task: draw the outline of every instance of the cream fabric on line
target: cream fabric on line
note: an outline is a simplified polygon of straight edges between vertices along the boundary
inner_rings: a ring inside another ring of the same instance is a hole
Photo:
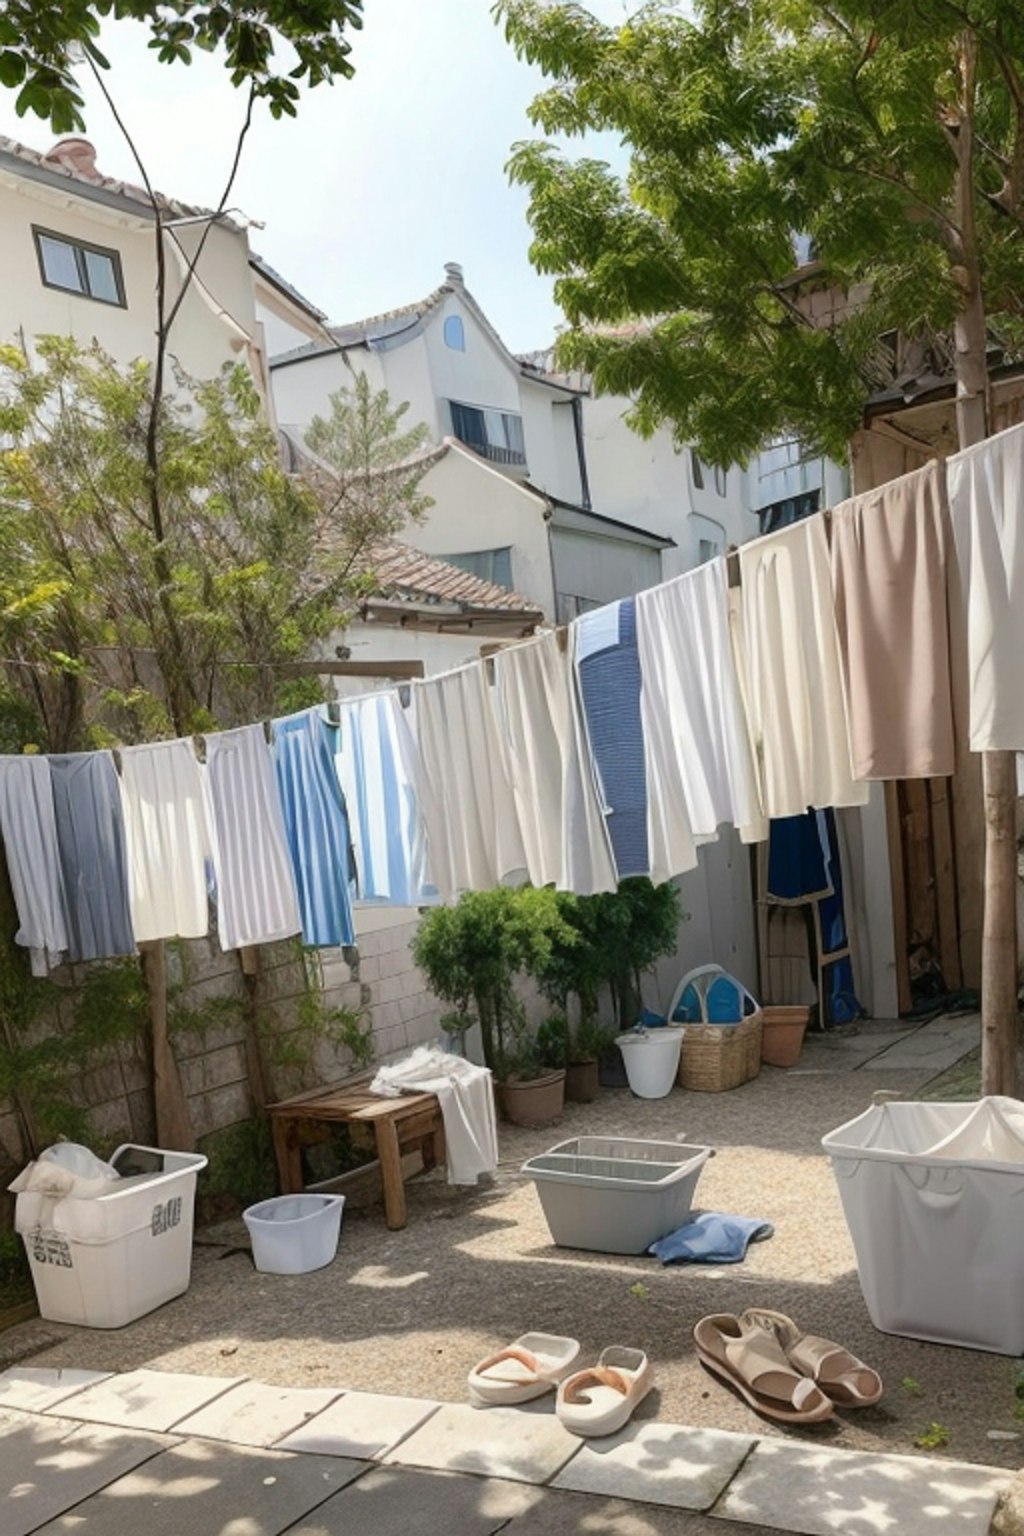
[[[205,863],[212,851],[203,771],[190,741],[175,740],[121,749],[121,790],[125,821],[131,913],[136,942],[178,937],[197,938],[208,934],[209,918]]]
[[[527,862],[512,788],[507,775],[491,707],[485,692],[488,686],[483,665],[474,664],[414,686],[415,714],[414,724],[427,783],[438,810],[438,836],[430,835],[430,871],[443,900],[467,890],[485,890],[524,878]]]
[[[301,922],[271,753],[262,725],[253,725],[206,737],[207,769],[214,830],[219,940],[224,950],[270,942],[299,933]]]
[[[955,563],[942,467],[935,462],[836,506],[831,515],[831,563],[836,619],[847,697],[854,775],[859,779],[898,779],[952,775],[955,767],[955,749],[949,589]]]
[[[548,885],[585,895],[616,890],[617,879],[605,820],[588,756],[584,753],[582,727],[575,698],[572,659],[567,648],[562,651],[553,632],[496,654],[493,658],[495,684],[491,694],[505,764],[517,808],[529,879],[536,886]]]
[[[969,744],[973,751],[1024,750],[1024,426],[1014,426],[947,460],[947,486],[964,603],[969,683]]]
[[[726,561],[722,557],[636,596],[637,634],[642,678],[641,705],[646,755],[651,878],[662,882],[697,864],[696,844],[714,837],[722,824],[737,826],[746,842],[766,839],[769,827],[763,815],[730,634]]]
[[[854,781],[831,586],[828,547],[823,516],[819,514],[741,547],[738,553],[742,586],[741,619],[738,632],[747,687],[746,698],[751,737],[761,777],[761,795],[765,814],[771,818],[799,815],[808,809],[867,804],[870,786]]]
[[[67,902],[59,856],[49,762],[46,757],[33,755],[0,757],[0,824],[7,855],[7,864],[19,922],[14,942],[30,949],[33,974],[42,975],[58,964],[69,948]]]

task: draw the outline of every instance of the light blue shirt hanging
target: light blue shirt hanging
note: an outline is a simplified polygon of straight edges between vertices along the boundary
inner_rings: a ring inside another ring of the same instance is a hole
[[[345,802],[335,770],[332,736],[338,734],[317,710],[312,709],[273,722],[275,771],[301,916],[303,942],[310,947],[332,947],[355,942],[350,889],[350,838]]]
[[[587,613],[575,621],[575,659],[588,739],[604,804],[607,824],[619,879],[650,873],[647,822],[646,766],[640,704],[641,676],[637,640],[635,600],[627,599]]]

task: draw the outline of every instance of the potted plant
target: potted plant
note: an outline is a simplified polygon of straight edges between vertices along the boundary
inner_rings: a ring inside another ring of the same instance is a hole
[[[520,975],[538,973],[548,961],[553,942],[572,944],[574,938],[562,915],[556,893],[547,889],[497,887],[489,891],[465,893],[454,906],[433,908],[424,915],[412,947],[416,964],[422,969],[432,990],[462,1017],[479,1021],[485,1062],[494,1075],[503,1112],[514,1123],[541,1124],[561,1111],[565,1068],[548,1068],[542,1061],[515,986]]]
[[[580,1018],[573,1029],[563,1015],[553,1015],[540,1026],[537,1037],[537,1045],[543,1061],[551,1067],[563,1067],[565,1071],[565,1099],[570,1102],[592,1103],[599,1092],[599,1058],[614,1038],[613,1031],[600,1024],[595,1014]]]

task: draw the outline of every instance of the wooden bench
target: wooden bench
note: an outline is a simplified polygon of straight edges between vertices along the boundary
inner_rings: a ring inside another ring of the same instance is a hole
[[[430,1093],[406,1094],[399,1097],[384,1097],[369,1092],[369,1075],[332,1087],[316,1089],[268,1106],[282,1194],[302,1193],[304,1186],[301,1154],[302,1146],[326,1138],[328,1125],[339,1122],[364,1133],[364,1145],[371,1139],[380,1165],[387,1227],[395,1231],[404,1227],[408,1216],[401,1158],[409,1151],[420,1150],[425,1168],[444,1162],[446,1153],[443,1120],[437,1095]]]

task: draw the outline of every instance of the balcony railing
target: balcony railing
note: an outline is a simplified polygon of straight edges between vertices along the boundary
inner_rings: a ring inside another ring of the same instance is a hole
[[[508,466],[525,466],[527,462],[525,453],[521,450],[479,441],[466,437],[461,439],[472,450],[493,463]]]

